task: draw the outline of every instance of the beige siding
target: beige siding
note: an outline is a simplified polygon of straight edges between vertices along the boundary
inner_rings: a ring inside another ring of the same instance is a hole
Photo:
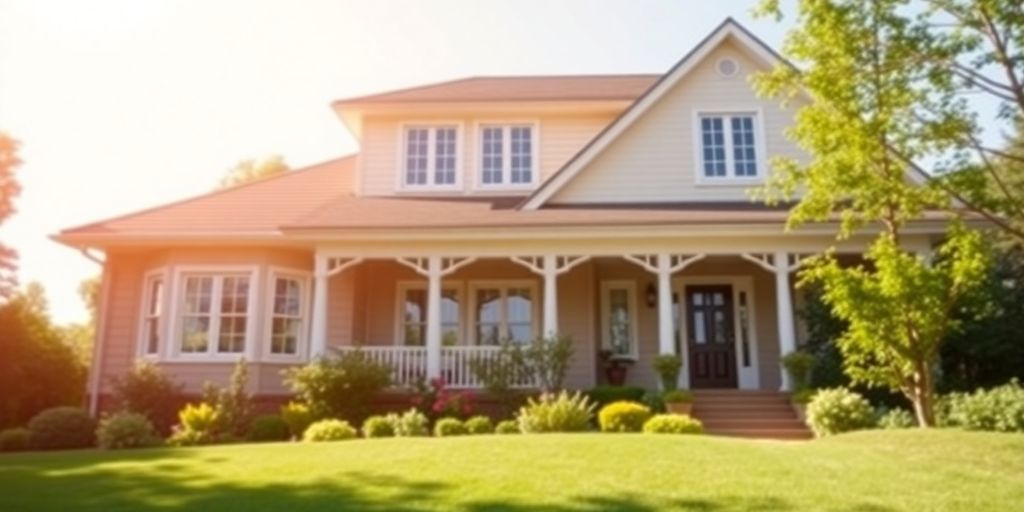
[[[702,201],[749,201],[747,186],[712,186],[697,183],[695,169],[697,165],[695,126],[697,112],[744,111],[759,112],[763,126],[764,147],[768,156],[783,155],[799,157],[800,151],[784,137],[784,129],[792,122],[793,110],[782,110],[776,101],[758,98],[748,80],[749,75],[758,70],[756,63],[736,45],[727,40],[685,76],[629,128],[615,140],[572,180],[567,183],[549,202],[554,203],[657,202]],[[713,68],[719,59],[728,56],[740,63],[742,76],[723,77]]]

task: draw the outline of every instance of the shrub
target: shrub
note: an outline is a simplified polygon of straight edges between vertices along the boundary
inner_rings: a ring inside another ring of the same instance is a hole
[[[227,388],[222,389],[209,382],[205,383],[203,389],[203,402],[210,404],[216,411],[216,418],[215,435],[226,438],[242,437],[249,431],[249,424],[252,418],[252,395],[247,391],[248,383],[248,368],[245,360],[241,359],[236,363]]]
[[[143,414],[125,411],[112,414],[100,420],[96,433],[97,441],[100,448],[107,449],[124,449],[149,447],[159,445],[161,441],[149,419]]]
[[[651,434],[699,434],[703,432],[703,428],[701,422],[695,419],[685,415],[669,414],[661,414],[650,417],[643,425],[642,429],[644,433]]]
[[[802,389],[791,394],[791,401],[798,404],[808,404],[814,397],[817,391],[818,390],[812,389]]]
[[[11,428],[0,431],[0,452],[7,452],[24,451],[30,449],[30,444],[31,432],[26,428]]]
[[[562,389],[571,359],[574,353],[574,346],[571,337],[560,335],[551,335],[535,340],[525,348],[525,356],[526,362],[538,387],[544,392],[554,392]]]
[[[980,430],[1004,432],[1024,432],[1024,389],[1017,380],[1013,379],[1007,384],[986,390],[980,389],[970,394],[954,393],[947,396],[948,406],[948,424],[970,430]]]
[[[464,423],[460,419],[448,417],[449,418],[443,418],[437,421],[434,426],[434,435],[438,437],[459,436],[468,434],[468,431]]]
[[[666,403],[688,403],[693,401],[693,396],[691,392],[677,389],[663,393],[662,400]]]
[[[855,430],[871,428],[874,423],[873,412],[869,402],[859,394],[844,388],[822,389],[816,393],[807,408],[807,423],[818,437],[822,437]]]
[[[646,392],[643,388],[634,386],[598,386],[587,391],[586,394],[591,402],[595,403],[598,408],[617,401],[629,401],[638,402],[642,400]]]
[[[57,407],[42,411],[29,421],[28,428],[31,432],[30,441],[31,447],[46,450],[52,450],[82,448],[90,447],[95,445],[95,437],[96,423],[83,409],[74,407]]]
[[[639,403],[626,401],[619,401],[605,406],[598,412],[598,420],[601,431],[606,432],[640,432],[644,424],[651,416],[651,412],[649,408]]]
[[[293,439],[300,439],[308,426],[313,422],[313,418],[308,406],[302,403],[292,401],[280,407],[280,415],[282,419],[286,424]]]
[[[145,415],[159,432],[167,433],[175,422],[177,410],[182,392],[182,385],[174,382],[154,362],[140,361],[133,366],[131,371],[122,376],[111,379],[114,400],[121,409]]]
[[[342,417],[354,420],[360,420],[367,415],[369,403],[377,393],[390,384],[390,368],[375,361],[360,350],[345,352],[338,356],[319,359],[301,367],[292,368],[284,371],[286,385],[308,406],[313,417]]]
[[[318,442],[341,441],[356,438],[357,434],[356,430],[346,421],[334,419],[326,419],[312,423],[306,430],[303,435],[303,442]]]
[[[570,395],[567,391],[563,391],[557,395],[543,394],[537,399],[529,399],[526,405],[520,409],[517,418],[521,433],[578,432],[589,430],[595,407],[586,396],[578,392]]]
[[[678,380],[682,365],[682,360],[680,356],[671,354],[663,354],[655,357],[652,364],[655,371],[658,374],[663,390],[668,391],[675,390],[678,386]]]
[[[401,437],[417,437],[429,435],[429,419],[421,412],[413,408],[399,416],[395,427],[395,435]]]
[[[284,441],[290,439],[290,430],[288,424],[283,420],[281,416],[273,414],[257,416],[251,423],[247,436],[248,441],[260,442]]]
[[[498,346],[498,350],[488,357],[473,358],[469,363],[470,370],[488,392],[496,396],[502,401],[510,400],[515,386],[520,383],[529,381],[532,377],[532,373],[527,363],[525,352],[520,344],[503,339]]]
[[[469,434],[480,435],[494,433],[494,425],[492,421],[489,417],[481,415],[474,416],[465,421],[465,425],[466,429]]]
[[[886,429],[903,429],[915,427],[917,423],[913,415],[908,410],[897,408],[884,411],[879,411],[878,418],[876,423],[879,428]]]
[[[178,413],[179,422],[167,442],[174,446],[190,446],[210,444],[218,441],[217,429],[218,425],[218,411],[208,403],[204,402],[197,405],[188,404]]]
[[[810,353],[803,351],[795,351],[788,354],[782,358],[782,363],[791,381],[792,389],[799,391],[809,388],[811,371],[815,363],[815,357]]]
[[[399,415],[391,414],[387,416],[372,416],[366,419],[362,426],[363,435],[368,438],[394,437],[396,434],[396,425],[399,421]]]
[[[494,432],[497,434],[507,435],[512,434],[520,434],[519,424],[514,420],[503,420],[496,425]]]

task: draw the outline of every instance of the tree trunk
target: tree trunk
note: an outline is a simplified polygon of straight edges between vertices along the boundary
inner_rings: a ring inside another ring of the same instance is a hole
[[[931,373],[928,364],[919,364],[914,365],[918,368],[913,377],[913,395],[911,398],[919,427],[924,428],[935,427],[934,404],[934,385]]]

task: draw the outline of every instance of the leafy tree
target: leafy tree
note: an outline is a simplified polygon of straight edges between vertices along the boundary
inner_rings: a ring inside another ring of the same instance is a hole
[[[218,188],[229,188],[279,174],[288,171],[290,168],[281,155],[274,155],[261,160],[251,159],[238,162],[234,167],[230,169],[222,179]]]
[[[20,194],[21,189],[14,175],[14,170],[23,162],[17,157],[18,142],[5,133],[0,132],[0,225],[14,213],[13,199]],[[15,274],[17,253],[11,248],[0,243],[0,299],[8,298],[15,292],[17,285]]]

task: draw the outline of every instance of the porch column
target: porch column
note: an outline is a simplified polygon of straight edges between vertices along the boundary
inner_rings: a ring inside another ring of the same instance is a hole
[[[425,343],[426,347],[427,375],[428,379],[438,378],[441,374],[441,317],[440,306],[442,299],[441,279],[442,275],[441,260],[440,256],[429,256],[427,260],[426,276],[428,281],[427,301],[426,336]]]
[[[795,350],[795,324],[791,290],[790,289],[790,273],[793,267],[789,262],[789,254],[780,250],[774,254],[774,266],[779,344],[780,350],[780,357],[784,357]],[[781,373],[782,377],[781,391],[789,391],[792,387],[788,373],[783,369]]]
[[[671,275],[673,274],[670,255],[666,253],[657,253],[657,276],[659,343],[659,354],[674,354],[675,350],[671,292]]]
[[[559,331],[558,323],[557,280],[558,275],[557,260],[554,255],[545,255],[543,258],[542,267],[544,283],[543,315],[542,336],[550,336],[557,335]]]
[[[314,274],[314,292],[311,331],[310,359],[324,357],[326,350],[327,312],[328,262],[327,257],[318,253],[315,257]]]

